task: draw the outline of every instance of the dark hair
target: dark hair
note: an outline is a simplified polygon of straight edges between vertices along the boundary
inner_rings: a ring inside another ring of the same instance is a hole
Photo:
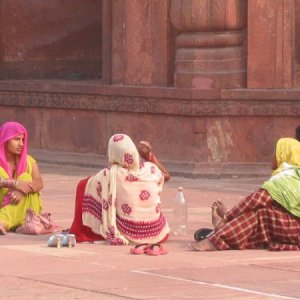
[[[295,136],[298,141],[300,141],[300,126],[298,126],[295,131]]]

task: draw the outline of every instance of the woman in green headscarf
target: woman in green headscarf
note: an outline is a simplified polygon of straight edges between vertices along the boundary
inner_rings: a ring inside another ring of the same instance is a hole
[[[265,248],[276,251],[287,250],[300,250],[300,154],[297,140],[287,138],[283,138],[278,141],[276,148],[276,153],[278,166],[270,179],[263,183],[262,187],[257,191],[249,195],[230,210],[226,211],[225,207],[221,201],[214,202],[212,206],[212,218],[215,229],[213,233],[207,238],[199,242],[191,243],[189,247],[193,250],[204,251],[238,249],[254,249]]]

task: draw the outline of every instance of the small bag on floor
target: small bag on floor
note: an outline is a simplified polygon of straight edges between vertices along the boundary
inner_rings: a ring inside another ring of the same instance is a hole
[[[36,214],[32,209],[27,209],[26,213],[25,222],[23,225],[19,226],[16,230],[17,233],[20,233],[34,235],[45,234],[52,233],[57,231],[58,227],[52,223],[51,216],[51,214],[49,213]]]

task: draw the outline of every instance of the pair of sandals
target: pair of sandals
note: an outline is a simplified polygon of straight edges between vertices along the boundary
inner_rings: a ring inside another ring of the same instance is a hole
[[[139,244],[134,247],[130,249],[130,253],[136,255],[142,254],[146,254],[152,256],[156,256],[161,255],[168,254],[168,252],[162,245],[157,243],[153,244],[149,244],[145,243],[143,244]]]
[[[63,233],[59,233],[59,234],[52,235],[48,240],[48,247],[55,247],[59,248],[63,246],[63,247],[67,247],[72,248],[70,247],[75,247],[76,243],[76,238],[74,234]]]

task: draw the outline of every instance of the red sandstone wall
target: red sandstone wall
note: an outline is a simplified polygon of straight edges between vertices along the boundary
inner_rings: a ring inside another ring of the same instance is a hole
[[[300,86],[300,1],[295,1],[295,86],[298,87]]]
[[[116,113],[109,113],[93,111],[59,110],[44,110],[42,114],[39,109],[29,108],[24,109],[5,107],[0,110],[0,123],[13,119],[22,123],[29,129],[30,139],[30,147],[49,150],[106,155],[107,151],[107,143],[110,136],[118,132],[123,132],[131,136],[135,142],[144,139],[151,141],[156,154],[162,159],[168,161],[197,164],[218,163],[253,163],[270,161],[275,141],[282,136],[294,137],[294,128],[299,125],[299,117],[256,117],[250,116],[212,117],[194,118],[183,116],[171,116],[167,118],[163,115],[139,114],[126,113],[122,112]]]
[[[56,78],[78,79],[91,78],[99,78],[101,70],[101,0],[14,0],[4,1],[0,1],[1,8],[0,10],[1,44],[1,75],[2,79],[33,79]]]
[[[118,85],[153,86],[166,86],[173,85],[174,53],[174,33],[171,27],[169,16],[169,0],[113,0],[112,5],[112,84]]]
[[[114,133],[122,131],[130,135],[135,140],[150,139],[160,158],[168,160],[193,163],[220,162],[258,162],[269,161],[276,139],[281,136],[293,136],[295,127],[299,125],[299,92],[292,90],[294,56],[293,49],[293,6],[296,1],[248,0],[247,50],[248,62],[247,71],[248,89],[235,90],[215,89],[210,90],[214,95],[208,96],[205,89],[166,89],[166,85],[172,85],[171,77],[174,66],[174,29],[170,27],[169,18],[170,0],[86,0],[0,0],[0,39],[0,55],[3,62],[0,71],[4,78],[66,78],[98,76],[101,65],[101,4],[108,8],[108,18],[104,16],[106,27],[103,46],[111,45],[111,60],[104,69],[110,71],[112,88],[102,87],[100,81],[93,87],[90,82],[71,83],[71,88],[67,88],[66,81],[55,81],[52,88],[48,81],[30,86],[30,82],[10,84],[6,81],[0,82],[0,123],[13,119],[24,123],[29,129],[32,137],[31,146],[42,149],[93,153],[105,155],[107,140]],[[296,25],[296,58],[299,62],[299,31]],[[296,7],[296,20],[299,24],[299,3]],[[132,85],[143,86],[131,92]],[[228,0],[221,3],[234,3],[238,0]],[[218,5],[220,0],[207,1]],[[109,57],[107,48],[102,57]],[[190,4],[203,0],[190,0]],[[162,88],[149,88],[154,85]]]
[[[31,146],[40,149],[105,155],[107,150],[107,141],[112,134],[122,132],[129,135],[136,141],[143,139],[151,141],[160,159],[177,162],[198,164],[269,162],[276,140],[283,136],[294,136],[295,127],[299,125],[299,91],[272,91],[262,90],[250,91],[244,90],[196,91],[192,92],[180,89],[111,87],[62,81],[58,84],[38,82],[5,82],[0,82],[0,123],[10,120],[17,120],[26,125],[31,133]]]
[[[294,15],[295,5],[300,0],[284,0],[280,1],[268,0],[248,0],[248,29],[247,34],[248,38],[247,61],[247,88],[263,88],[279,89],[284,88],[288,89],[294,87],[294,34],[295,24]]]

